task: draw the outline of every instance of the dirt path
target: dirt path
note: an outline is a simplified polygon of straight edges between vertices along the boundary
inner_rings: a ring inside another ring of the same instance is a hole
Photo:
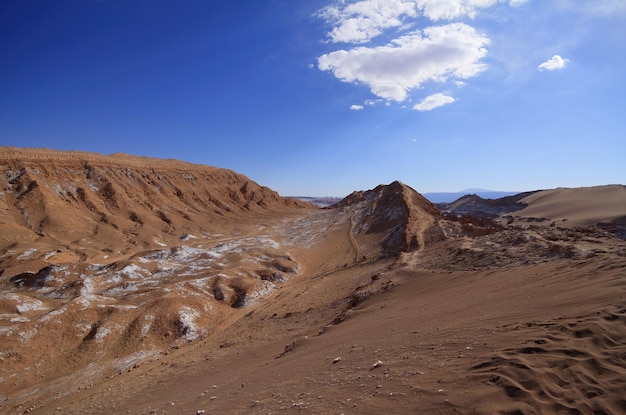
[[[354,235],[356,225],[355,222],[355,216],[357,212],[356,208],[353,208],[353,212],[350,218],[350,228],[348,234],[349,239],[352,246],[355,252],[355,262],[359,262],[364,261],[366,257],[360,248],[358,243]]]

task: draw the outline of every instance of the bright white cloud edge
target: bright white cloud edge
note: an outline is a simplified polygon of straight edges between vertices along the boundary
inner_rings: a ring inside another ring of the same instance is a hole
[[[453,23],[445,25],[429,27],[422,31],[417,30],[396,39],[387,45],[369,48],[361,46],[346,50],[338,50],[318,57],[318,68],[323,71],[330,71],[335,77],[344,82],[368,85],[373,94],[385,100],[404,101],[408,96],[408,92],[430,81],[443,82],[450,80],[456,81],[474,77],[486,69],[486,65],[480,61],[487,53],[485,46],[489,44],[489,39],[479,33],[472,27],[463,23]]]
[[[465,16],[474,18],[480,9],[486,9],[504,0],[364,0],[348,2],[341,0],[319,10],[315,15],[334,27],[328,34],[329,41],[336,43],[367,43],[387,30],[393,28],[400,28],[408,25],[406,20],[415,18],[421,15],[433,21],[448,20]],[[509,0],[508,4],[512,6],[519,6],[528,0]]]
[[[425,98],[419,103],[413,106],[413,109],[422,112],[429,111],[442,106],[455,102],[454,98],[444,93],[438,93],[429,96]]]
[[[550,71],[564,68],[569,61],[568,59],[563,58],[559,55],[554,55],[552,58],[545,62],[541,63],[538,67],[539,70],[550,70]]]
[[[353,110],[362,110],[365,108],[361,105],[358,105],[354,104],[350,106],[350,109]]]

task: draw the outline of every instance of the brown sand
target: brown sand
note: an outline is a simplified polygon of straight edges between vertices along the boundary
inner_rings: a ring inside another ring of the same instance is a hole
[[[515,212],[515,215],[539,218],[546,218],[558,221],[560,226],[584,226],[595,225],[601,222],[614,222],[626,225],[626,186],[620,185],[608,185],[582,188],[561,188],[536,192],[520,201],[529,205],[522,210]]]
[[[7,230],[1,260],[0,327],[0,411],[5,413],[134,414],[258,413],[351,414],[479,413],[526,414],[625,414],[626,410],[626,244],[599,228],[522,227],[484,228],[444,220],[429,202],[400,182],[353,194],[335,209],[317,209],[293,203],[235,173],[170,161],[161,165],[148,159],[52,153],[2,149],[0,156],[5,174],[1,226]],[[112,185],[117,206],[85,174],[85,161]],[[69,179],[85,190],[83,199],[66,184]],[[581,220],[585,210],[577,210],[572,220]],[[68,186],[60,194],[53,191],[57,184]],[[184,185],[188,173],[197,178]],[[125,220],[135,211],[138,221]],[[67,229],[70,223],[87,227]],[[158,216],[164,211],[170,224]],[[14,172],[26,169],[17,180]]]

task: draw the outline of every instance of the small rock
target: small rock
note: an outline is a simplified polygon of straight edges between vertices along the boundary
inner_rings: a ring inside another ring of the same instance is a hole
[[[382,364],[383,366],[383,362],[379,360],[373,364],[372,369],[374,369],[381,366]]]
[[[205,412],[205,410],[203,409],[199,410],[197,410],[197,415],[204,414]]]
[[[335,364],[341,361],[341,357],[337,357],[333,360],[333,364]]]

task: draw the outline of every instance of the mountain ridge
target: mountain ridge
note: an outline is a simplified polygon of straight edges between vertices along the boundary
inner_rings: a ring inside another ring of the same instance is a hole
[[[129,253],[139,248],[144,249],[178,241],[191,233],[218,232],[223,223],[271,210],[289,210],[293,208],[313,207],[305,202],[280,197],[277,193],[231,170],[182,162],[121,155],[105,156],[93,153],[52,151],[43,149],[30,149],[0,148],[0,162],[3,166],[0,220],[5,230],[0,240],[0,249],[5,249],[19,241],[55,244],[89,256],[108,249],[107,244],[97,244],[102,240],[116,239],[125,241],[123,251]]]

